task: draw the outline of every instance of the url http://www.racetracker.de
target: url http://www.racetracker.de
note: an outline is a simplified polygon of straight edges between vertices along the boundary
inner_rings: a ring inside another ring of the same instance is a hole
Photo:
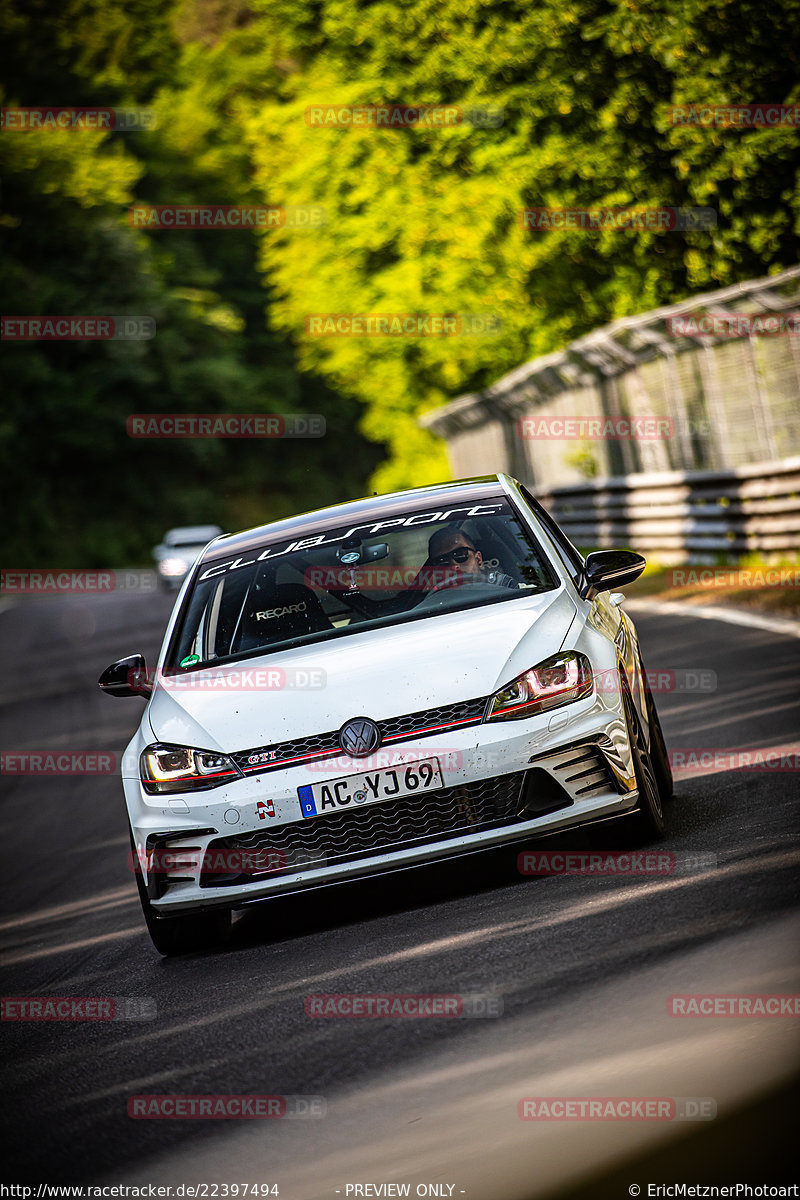
[[[253,1197],[263,1198],[280,1195],[279,1185],[274,1182],[252,1183],[234,1183],[205,1183],[170,1185],[159,1185],[148,1183],[137,1185],[63,1185],[44,1183],[28,1185],[0,1185],[0,1200],[5,1197],[12,1197],[16,1200],[63,1200],[68,1197],[74,1200],[106,1200],[110,1198],[128,1198],[132,1200],[141,1200],[148,1197],[174,1197],[180,1200],[207,1200]]]

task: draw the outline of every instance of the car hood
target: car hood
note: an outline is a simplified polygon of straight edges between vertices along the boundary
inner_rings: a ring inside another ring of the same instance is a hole
[[[563,588],[509,602],[414,621],[245,660],[180,677],[180,685],[157,684],[147,710],[155,740],[230,752],[335,730],[355,715],[380,720],[490,695],[513,678],[561,649],[577,608]],[[275,686],[276,669],[302,684],[304,671],[312,678],[313,686]]]

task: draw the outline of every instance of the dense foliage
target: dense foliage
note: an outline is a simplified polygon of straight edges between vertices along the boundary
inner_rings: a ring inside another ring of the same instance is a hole
[[[426,482],[448,474],[442,447],[414,424],[419,412],[473,389],[607,320],[790,265],[798,259],[800,182],[797,128],[723,129],[671,124],[669,105],[800,101],[796,0],[782,0],[766,14],[750,0],[544,0],[268,0],[99,0],[6,0],[0,7],[4,104],[152,106],[158,127],[142,133],[1,133],[4,313],[149,313],[159,326],[153,341],[6,344],[0,466],[15,526],[4,562],[94,563],[134,561],[168,524],[215,520],[230,528],[363,492]],[[318,441],[131,441],[124,433],[127,413],[146,412],[318,412],[327,418],[329,435]],[[321,229],[252,231],[132,230],[125,213],[134,198],[151,203],[315,204],[327,211]],[[707,206],[718,212],[718,229],[694,232],[613,230],[525,231],[517,218],[524,206],[667,206]],[[494,314],[503,326],[491,335],[413,338],[309,336],[305,318],[321,312]],[[449,104],[503,112],[502,124],[380,129],[308,125],[307,108],[380,104]]]

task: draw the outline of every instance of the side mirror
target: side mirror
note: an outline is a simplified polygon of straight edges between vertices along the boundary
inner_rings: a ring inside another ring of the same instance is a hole
[[[580,595],[585,599],[593,599],[598,593],[622,587],[636,580],[646,565],[646,559],[635,552],[624,550],[607,550],[590,553],[585,561],[584,574],[585,582]]]
[[[101,675],[98,681],[100,688],[109,695],[120,697],[140,696],[149,697],[153,689],[153,682],[148,678],[145,657],[139,653],[122,659],[109,666]]]

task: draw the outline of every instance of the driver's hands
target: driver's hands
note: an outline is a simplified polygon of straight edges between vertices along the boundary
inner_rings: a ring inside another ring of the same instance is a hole
[[[437,592],[442,590],[464,586],[477,585],[492,582],[481,572],[465,572],[439,569],[443,574],[443,578],[431,587],[431,592]]]
[[[483,582],[489,583],[500,587],[504,587],[516,590],[520,587],[517,581],[507,574],[498,570],[491,570],[482,575]]]
[[[420,573],[420,579],[425,581],[429,594],[447,589],[475,585],[486,585],[509,588],[515,590],[519,588],[519,584],[509,575],[498,570],[471,572],[457,571],[452,568],[432,567],[425,567]]]
[[[423,586],[425,590],[430,591],[448,587],[458,586],[460,573],[452,567],[425,565],[420,570],[416,582]]]

